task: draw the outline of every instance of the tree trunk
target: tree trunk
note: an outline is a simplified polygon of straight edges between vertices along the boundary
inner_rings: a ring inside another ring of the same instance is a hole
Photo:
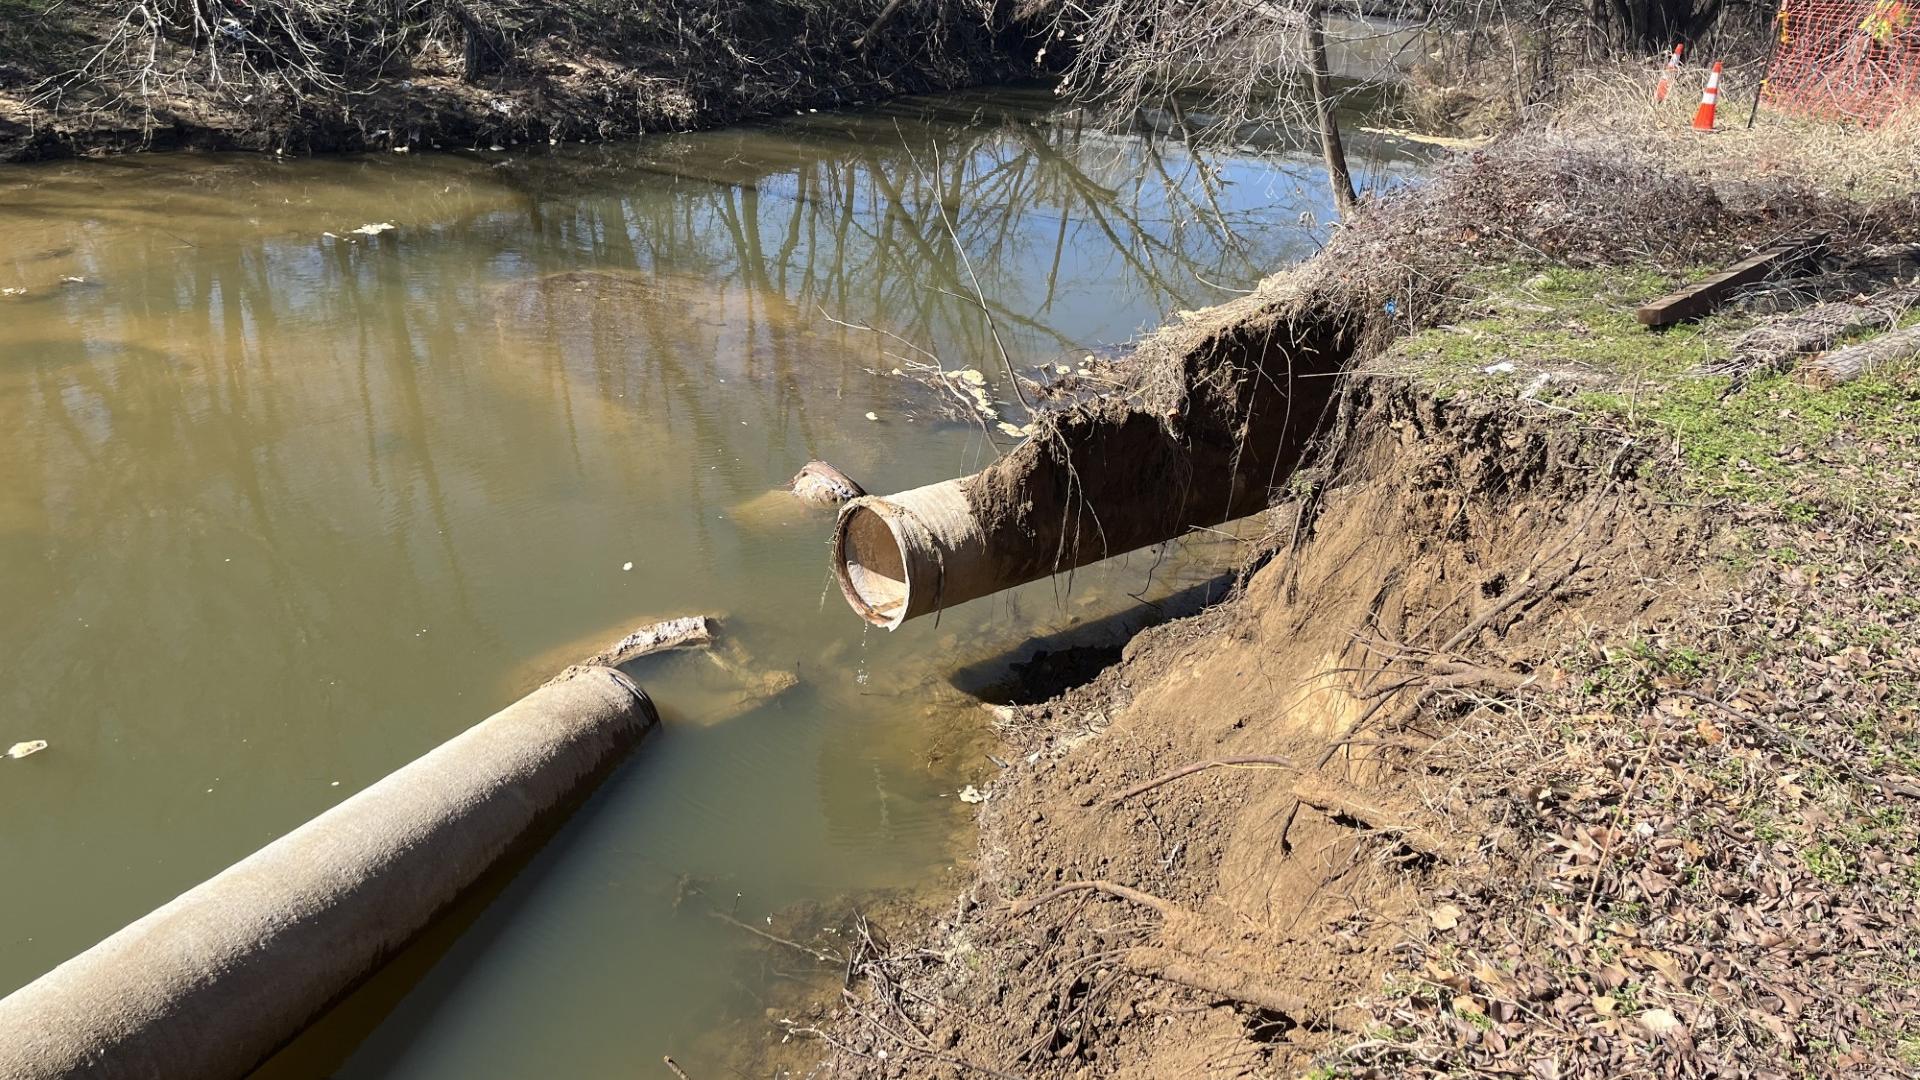
[[[1336,205],[1343,219],[1351,216],[1358,203],[1332,99],[1330,69],[1324,35],[1324,8],[1316,5],[1307,15],[1304,30],[1313,104],[1323,156]]]
[[[1811,362],[1804,373],[1804,381],[1823,387],[1837,386],[1878,370],[1920,359],[1920,325],[1889,333],[1868,341],[1832,351]]]
[[[887,26],[902,7],[906,0],[890,0],[861,36],[854,41],[854,46],[864,54],[870,50],[874,39]]]

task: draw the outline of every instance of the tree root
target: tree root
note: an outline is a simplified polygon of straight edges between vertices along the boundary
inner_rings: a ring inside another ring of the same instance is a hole
[[[1300,802],[1326,813],[1351,819],[1375,831],[1396,833],[1409,847],[1445,860],[1461,855],[1460,845],[1424,826],[1414,822],[1402,812],[1370,800],[1353,785],[1324,773],[1303,774],[1293,785],[1293,793]]]
[[[1093,891],[1104,893],[1153,910],[1166,919],[1190,914],[1177,904],[1130,887],[1103,880],[1087,880],[1067,883],[1037,897],[1014,904],[1011,910],[1014,915],[1023,916],[1052,901],[1076,892]]]
[[[1168,949],[1142,946],[1128,950],[1123,960],[1125,967],[1134,974],[1171,983],[1288,1017],[1305,1026],[1330,1026],[1346,1031],[1357,1031],[1353,1023],[1335,1014],[1317,1010],[1302,996],[1275,986],[1267,979],[1232,965],[1208,958],[1194,958]]]
[[[1121,956],[1122,966],[1135,975],[1160,980],[1288,1017],[1303,1025],[1332,1026],[1345,1030],[1356,1030],[1342,1020],[1311,1008],[1304,997],[1276,987],[1269,980],[1228,963],[1201,956],[1192,956],[1163,947],[1140,946],[1127,949]],[[1078,892],[1100,892],[1156,911],[1166,922],[1196,924],[1208,921],[1182,906],[1142,891],[1101,879],[1066,883],[1035,898],[1015,904],[1011,910],[1014,915],[1025,915],[1054,900]]]
[[[1110,798],[1109,805],[1116,805],[1154,788],[1189,775],[1217,767],[1244,766],[1263,766],[1294,769],[1296,764],[1289,758],[1278,756],[1236,756],[1199,761],[1176,769],[1134,786]]]

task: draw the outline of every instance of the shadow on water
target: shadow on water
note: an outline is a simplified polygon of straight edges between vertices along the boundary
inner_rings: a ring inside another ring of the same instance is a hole
[[[1238,572],[1228,571],[1160,598],[1059,631],[1030,639],[1008,651],[970,663],[954,671],[950,681],[956,688],[992,704],[1022,705],[1043,702],[1075,686],[1083,685],[1120,660],[1124,646],[1142,629],[1195,614],[1227,597],[1238,582]]]

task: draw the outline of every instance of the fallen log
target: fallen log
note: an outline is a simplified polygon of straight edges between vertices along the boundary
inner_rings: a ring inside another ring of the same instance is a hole
[[[1831,351],[1808,362],[1802,369],[1802,378],[1816,387],[1830,388],[1895,365],[1920,360],[1920,325],[1888,333],[1865,342]]]
[[[1767,322],[1744,333],[1735,341],[1726,359],[1701,365],[1694,373],[1701,376],[1730,376],[1737,388],[1747,380],[1785,372],[1802,358],[1831,348],[1843,340],[1861,332],[1892,327],[1906,310],[1920,302],[1920,286],[1908,286],[1887,291],[1862,302],[1825,302]]]

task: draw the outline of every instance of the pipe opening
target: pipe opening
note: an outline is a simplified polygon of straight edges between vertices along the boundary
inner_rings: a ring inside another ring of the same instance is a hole
[[[903,623],[910,587],[903,544],[895,532],[892,520],[868,506],[852,505],[845,514],[836,535],[835,568],[843,593],[856,612],[872,624],[893,630]]]

